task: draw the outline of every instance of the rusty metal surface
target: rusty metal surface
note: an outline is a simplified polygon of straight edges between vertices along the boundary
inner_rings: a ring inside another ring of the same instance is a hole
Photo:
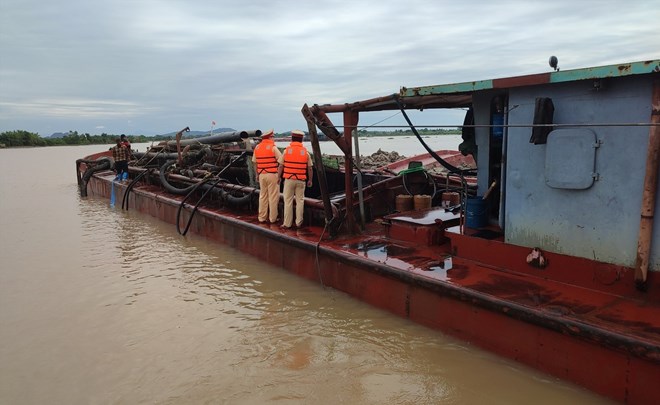
[[[250,137],[261,137],[261,131],[257,129],[258,130],[224,132],[202,137],[186,139],[181,139],[179,143],[175,140],[161,142],[161,144],[173,147],[179,144],[183,146],[201,144],[213,144],[237,142]],[[177,135],[181,134],[181,131]]]
[[[641,211],[640,228],[635,268],[635,278],[638,288],[647,289],[648,287],[647,279],[649,267],[649,261],[652,244],[653,227],[658,183],[658,175],[660,147],[660,78],[654,81],[653,86],[652,101],[651,122],[656,125],[649,128],[649,135],[645,171],[645,176]]]
[[[399,94],[404,100],[409,97],[442,95],[452,98],[462,93],[469,96],[474,91],[503,88],[511,88],[515,87],[585,80],[601,79],[660,72],[660,60],[652,60],[629,63],[558,71],[545,73],[510,77],[442,85],[410,87],[401,87]]]

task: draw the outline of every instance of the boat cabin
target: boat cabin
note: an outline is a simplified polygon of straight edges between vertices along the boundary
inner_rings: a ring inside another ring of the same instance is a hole
[[[401,88],[398,94],[344,104],[303,106],[303,113],[313,133],[317,127],[340,146],[347,156],[351,156],[352,132],[359,127],[360,114],[384,110],[424,110],[446,108],[465,110],[465,119],[461,126],[464,141],[460,146],[461,153],[473,155],[477,164],[477,196],[464,195],[467,215],[478,215],[477,224],[500,232],[506,243],[635,268],[637,283],[644,284],[648,271],[660,272],[660,237],[653,237],[653,229],[660,225],[653,215],[658,209],[657,191],[660,99],[660,60],[639,62],[462,83]],[[335,126],[328,116],[333,113],[342,113],[343,124]],[[352,173],[349,158],[345,173]],[[414,124],[406,117],[414,132]]]

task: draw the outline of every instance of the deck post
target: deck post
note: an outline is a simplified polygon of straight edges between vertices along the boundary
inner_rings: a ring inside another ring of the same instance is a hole
[[[353,176],[352,159],[352,131],[357,130],[357,126],[359,117],[357,112],[351,111],[343,111],[344,128],[343,137],[346,145],[345,156],[345,186],[346,208],[346,215],[348,231],[350,233],[357,233],[356,224],[354,212],[352,176]]]
[[[306,103],[303,107],[303,116],[305,116],[307,124],[313,151],[315,170],[316,168],[318,182],[321,193],[321,198],[323,202],[326,224],[328,224],[333,218],[332,206],[330,201],[326,175],[323,163],[323,159],[319,143],[318,135],[316,129],[315,123],[309,119],[309,109]]]
[[[357,177],[358,193],[360,213],[360,225],[362,230],[366,229],[365,228],[365,214],[363,192],[362,177],[360,156],[359,147],[359,137],[358,132],[354,129],[352,133],[354,141],[355,151],[355,162],[357,170]]]
[[[660,149],[660,80],[656,79],[653,84],[651,122],[647,152],[646,168],[642,201],[640,227],[636,262],[635,269],[635,282],[638,289],[643,290],[647,288],[646,284],[649,264],[649,259],[652,241],[655,203],[656,199],[658,179],[658,170],[659,166],[658,157]]]

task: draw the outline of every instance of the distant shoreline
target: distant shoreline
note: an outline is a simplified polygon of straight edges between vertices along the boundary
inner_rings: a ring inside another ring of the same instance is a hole
[[[103,134],[99,135],[81,134],[76,131],[72,131],[61,137],[42,137],[37,134],[21,130],[0,133],[0,143],[4,149],[20,147],[34,147],[76,145],[115,145],[115,139],[120,135]],[[358,135],[359,139],[371,138],[416,136],[411,130],[379,131],[373,131],[359,130]],[[130,143],[143,143],[169,141],[174,139],[174,134],[149,136],[143,135],[127,135]],[[416,129],[421,137],[432,136],[460,135],[460,129],[449,129],[433,130],[426,128]],[[285,133],[275,134],[275,141],[282,142],[290,141],[290,131]],[[203,135],[183,137],[182,139],[192,139],[210,135],[204,131]],[[331,141],[319,131],[319,141]],[[305,134],[305,141],[309,140],[309,134]]]

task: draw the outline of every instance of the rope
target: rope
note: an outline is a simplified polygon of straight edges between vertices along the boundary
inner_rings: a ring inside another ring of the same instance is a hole
[[[322,276],[320,267],[319,256],[319,252],[320,244],[327,229],[329,225],[333,222],[335,218],[333,217],[330,221],[326,221],[324,228],[316,245],[315,250],[315,261],[317,273],[321,284],[324,289],[325,289],[325,287]]]

